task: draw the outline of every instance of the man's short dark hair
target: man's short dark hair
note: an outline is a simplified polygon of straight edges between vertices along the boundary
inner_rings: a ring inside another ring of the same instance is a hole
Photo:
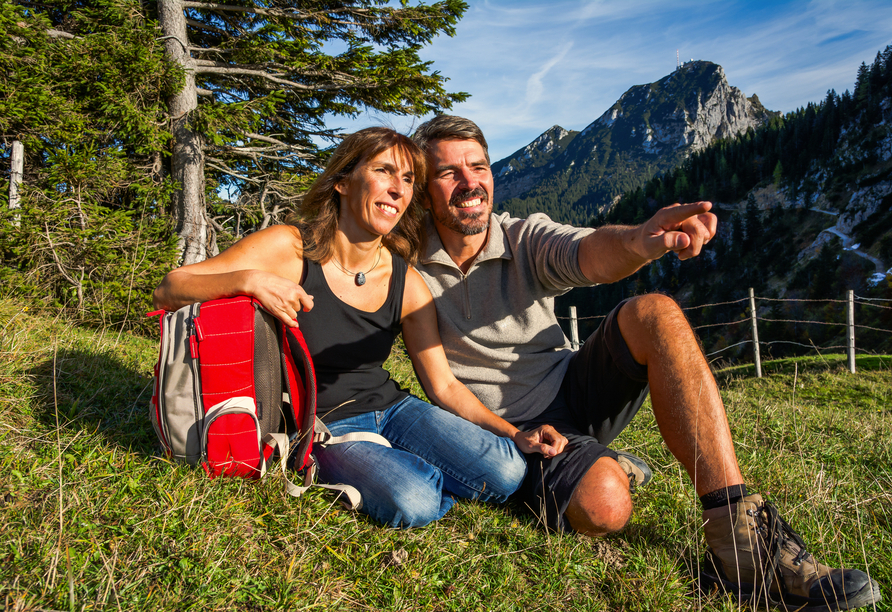
[[[419,126],[412,138],[425,154],[429,152],[430,143],[437,140],[473,140],[479,143],[483,149],[488,163],[490,162],[488,151],[488,145],[480,128],[471,120],[456,116],[446,115],[439,115]]]

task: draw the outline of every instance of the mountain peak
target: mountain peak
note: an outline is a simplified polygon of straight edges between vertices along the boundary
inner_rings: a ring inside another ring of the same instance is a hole
[[[558,125],[554,125],[539,136],[529,144],[520,149],[504,160],[494,163],[492,169],[495,177],[507,177],[510,181],[511,175],[527,174],[531,171],[541,168],[553,161],[555,157],[562,153],[578,132],[567,130]],[[530,185],[521,180],[514,188],[521,190],[516,194],[508,188],[502,190],[499,195],[503,198],[512,197],[529,189]]]
[[[627,90],[611,108],[580,133],[586,135],[599,125],[629,137],[628,148],[650,155],[660,155],[675,150],[686,149],[688,154],[701,150],[715,139],[734,135],[756,127],[767,117],[757,98],[753,104],[738,88],[729,85],[722,66],[711,62],[699,60],[685,63],[670,74],[654,83],[634,86]]]
[[[497,176],[495,202],[504,203],[507,210],[514,210],[517,198],[528,200],[515,212],[527,212],[540,204],[543,210],[573,206],[586,209],[563,218],[578,222],[604,209],[620,193],[641,183],[660,171],[674,167],[686,157],[704,148],[717,139],[732,136],[758,126],[770,116],[754,95],[750,100],[737,88],[729,85],[722,66],[709,61],[691,60],[656,82],[631,87],[604,113],[580,132],[567,131],[555,125],[527,146],[492,166]]]

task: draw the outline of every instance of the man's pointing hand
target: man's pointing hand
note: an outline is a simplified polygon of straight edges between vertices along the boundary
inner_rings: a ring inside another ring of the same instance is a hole
[[[645,252],[641,254],[648,260],[656,260],[668,251],[675,252],[682,261],[699,255],[703,246],[715,236],[717,224],[717,217],[709,212],[712,207],[712,202],[698,202],[690,204],[675,204],[661,209],[649,220],[640,227],[643,239],[641,245]]]

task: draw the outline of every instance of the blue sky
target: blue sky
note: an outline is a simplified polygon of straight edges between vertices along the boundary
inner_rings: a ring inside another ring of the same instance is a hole
[[[873,62],[877,52],[892,44],[892,0],[735,1],[577,0],[550,2],[520,0],[468,0],[469,6],[453,38],[440,37],[420,54],[449,79],[449,91],[467,91],[472,97],[452,110],[477,122],[487,137],[493,162],[505,157],[527,144],[554,124],[578,131],[596,119],[631,86],[655,81],[675,70],[677,49],[682,60],[710,60],[723,66],[729,82],[748,95],[756,94],[768,109],[788,112],[811,101],[820,101],[829,89],[851,90],[859,64]],[[330,126],[352,130],[385,123],[407,133],[419,119],[363,114],[356,122],[332,121]]]

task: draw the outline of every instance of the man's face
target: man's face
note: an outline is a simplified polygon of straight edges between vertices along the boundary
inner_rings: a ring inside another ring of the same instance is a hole
[[[492,209],[493,177],[482,146],[476,140],[434,140],[428,150],[428,160],[430,164],[430,176],[427,187],[432,215],[440,231],[447,230],[466,236],[480,234],[487,230]]]

